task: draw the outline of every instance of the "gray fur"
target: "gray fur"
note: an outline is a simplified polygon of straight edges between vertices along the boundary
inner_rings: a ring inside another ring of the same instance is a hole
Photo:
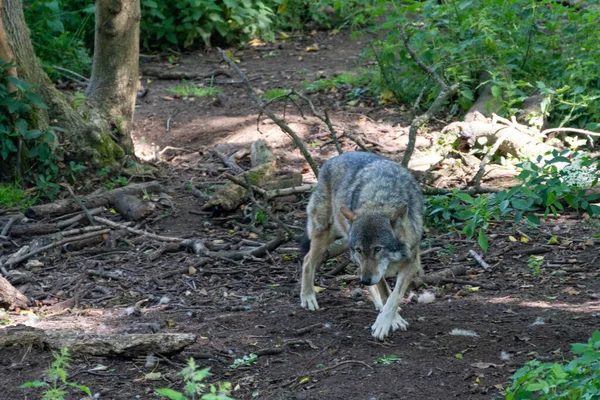
[[[423,230],[424,203],[421,188],[410,172],[397,163],[377,155],[360,152],[349,152],[333,158],[326,162],[321,169],[318,183],[307,208],[308,219],[306,235],[310,243],[308,253],[303,261],[302,306],[311,309],[318,309],[313,287],[315,269],[322,263],[327,246],[339,235],[348,239],[352,259],[360,265],[361,281],[370,287],[376,306],[383,309],[385,301],[390,293],[383,276],[397,276],[401,287],[407,286],[406,280],[410,280],[420,268],[418,252]],[[407,323],[396,312],[390,304],[385,311],[386,317],[374,324],[374,336],[381,338],[388,335],[390,329],[406,329]],[[398,289],[394,299],[404,296],[404,289]]]

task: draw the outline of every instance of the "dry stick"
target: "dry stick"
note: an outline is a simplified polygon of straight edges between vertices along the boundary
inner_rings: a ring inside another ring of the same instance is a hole
[[[316,176],[318,177],[318,167],[302,141],[298,136],[284,121],[280,119],[274,114],[264,107],[264,103],[257,96],[250,82],[246,76],[239,68],[226,54],[222,49],[218,48],[224,61],[241,77],[246,87],[249,96],[259,109],[259,110],[265,114],[272,120],[287,134],[291,137],[294,143],[298,148],[310,166]]]
[[[104,225],[108,226],[112,228],[121,229],[127,230],[128,232],[165,242],[176,242],[180,243],[184,246],[187,246],[193,249],[196,254],[199,254],[206,251],[204,244],[197,240],[191,239],[186,239],[175,237],[163,236],[130,227],[123,224],[116,223],[107,219],[99,217],[94,217],[95,221]]]
[[[296,240],[296,235],[276,216],[269,210],[258,203],[254,197],[253,188],[251,184],[247,175],[243,175],[246,183],[244,186],[248,189],[250,199],[253,204],[262,211],[270,218],[278,224],[283,230],[289,234],[292,240]]]
[[[600,136],[600,133],[590,131],[581,129],[573,128],[553,128],[545,130],[540,134],[543,135],[547,135],[548,133],[569,132],[576,133],[593,136]]]
[[[495,134],[502,130],[506,131],[500,135],[497,140],[492,146],[483,158],[480,163],[479,169],[475,176],[470,183],[476,188],[480,187],[480,183],[485,171],[485,167],[498,150],[499,148],[506,139],[511,128],[500,128]]]
[[[10,262],[9,265],[10,266],[16,265],[25,260],[31,257],[36,254],[43,252],[70,242],[78,241],[109,233],[111,229],[106,229],[98,231],[89,233],[81,235],[81,236],[65,238],[59,241],[42,247],[32,251]]]
[[[82,210],[88,219],[91,225],[95,225],[95,222],[92,216],[87,208],[82,202],[75,194],[69,184],[63,184],[62,186],[66,188],[71,196]]]
[[[314,105],[310,99],[306,96],[293,90],[289,93],[297,96],[308,103],[313,115],[324,123],[328,128],[330,132],[335,145],[336,149],[340,155],[344,153],[340,145],[337,134],[330,120],[326,109],[323,109],[324,115],[320,115],[316,110]]]
[[[356,137],[346,131],[342,135],[348,138],[358,145],[364,152],[371,152],[371,150],[366,147],[359,138]]]
[[[491,266],[483,260],[482,256],[478,254],[478,253],[471,249],[470,251],[469,249],[469,253],[482,268],[487,271],[488,270],[492,267]]]
[[[60,228],[68,227],[69,226],[79,221],[87,216],[85,213],[81,213],[73,217],[56,223],[56,225]],[[92,216],[99,214],[100,214],[105,211],[105,207],[99,207],[88,211],[89,215]]]
[[[234,162],[222,153],[215,149],[212,149],[213,153],[219,157],[224,165],[233,171],[234,173],[239,174],[244,172],[244,170]]]
[[[416,64],[420,68],[426,73],[437,83],[441,90],[434,102],[425,113],[413,119],[409,129],[409,140],[403,156],[402,163],[403,167],[408,167],[409,162],[415,147],[417,131],[423,125],[428,122],[433,115],[442,105],[445,100],[456,92],[459,88],[459,84],[456,83],[449,87],[433,69],[425,64],[418,56],[411,46],[405,30],[401,24],[396,24],[406,49]]]
[[[474,187],[463,189],[455,190],[457,189],[440,188],[428,187],[423,188],[423,193],[426,195],[435,195],[448,194],[452,193],[456,190],[457,193],[477,194],[492,193],[498,193],[501,189],[486,187]]]
[[[9,220],[3,228],[0,234],[1,237],[6,237],[8,234],[10,229],[14,222],[16,222],[17,218],[13,218],[15,217],[9,219]]]

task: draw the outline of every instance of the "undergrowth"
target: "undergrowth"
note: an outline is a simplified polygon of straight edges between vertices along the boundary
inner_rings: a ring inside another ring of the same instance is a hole
[[[171,400],[234,400],[230,397],[231,387],[231,382],[218,383],[217,385],[202,383],[210,374],[210,368],[198,369],[193,358],[189,358],[187,366],[179,373],[183,378],[184,388],[183,393],[169,388],[160,388],[155,390],[156,394],[163,396]]]
[[[540,399],[549,400],[573,400],[596,399],[600,398],[600,331],[595,331],[587,343],[576,343],[571,345],[571,352],[576,356],[573,360],[560,363],[543,363],[537,360],[529,361],[526,365],[515,372],[511,378],[511,384],[504,394],[506,400]]]
[[[0,167],[1,165],[0,180],[23,181],[35,184],[39,191],[40,196],[53,199],[59,190],[59,186],[55,182],[59,175],[58,161],[54,151],[57,146],[55,142],[55,132],[58,128],[49,127],[45,130],[31,129],[28,119],[35,116],[37,108],[47,108],[40,97],[33,91],[33,87],[23,80],[5,76],[5,71],[13,65],[0,60]],[[11,86],[15,90],[10,90]]]
[[[514,115],[528,96],[538,93],[545,97],[542,111],[547,113],[552,126],[572,126],[593,130],[600,130],[600,88],[599,83],[600,43],[597,39],[597,22],[600,18],[600,9],[593,6],[574,6],[552,0],[533,1],[529,0],[461,0],[442,2],[435,0],[407,0],[400,2],[379,1],[376,7],[364,11],[365,15],[384,15],[385,22],[360,31],[379,35],[384,34],[386,38],[373,40],[368,54],[377,62],[380,73],[375,85],[391,91],[398,102],[413,104],[420,98],[422,107],[432,103],[440,90],[432,79],[419,68],[406,51],[397,26],[401,24],[405,26],[412,46],[425,64],[432,66],[448,83],[460,82],[460,89],[457,100],[452,102],[452,111],[457,113],[470,107],[475,99],[481,71],[487,71],[491,74],[492,93],[502,104],[501,114],[507,116]]]
[[[536,162],[527,161],[516,165],[522,170],[516,177],[522,182],[508,191],[504,190],[497,193],[483,194],[475,197],[457,190],[447,194],[426,197],[426,213],[429,226],[441,230],[459,231],[471,238],[476,236],[480,247],[485,251],[488,246],[487,229],[493,224],[502,222],[512,217],[516,223],[525,218],[532,224],[540,224],[540,219],[534,212],[542,212],[544,219],[551,215],[557,216],[568,208],[585,212],[591,217],[600,215],[600,206],[592,204],[600,199],[600,194],[589,192],[588,189],[595,187],[600,179],[600,160],[578,152],[573,153],[553,151],[545,157],[539,156]]]

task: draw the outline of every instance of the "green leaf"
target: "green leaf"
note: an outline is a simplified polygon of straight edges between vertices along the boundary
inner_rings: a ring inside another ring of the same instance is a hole
[[[540,223],[540,218],[533,214],[527,214],[526,216],[527,220],[536,225],[539,225]]]
[[[28,131],[28,125],[26,120],[21,118],[18,118],[15,122],[15,126],[18,132],[22,134],[21,135],[25,136]]]
[[[493,87],[492,85],[491,91],[494,98],[500,98],[502,94],[502,90],[499,86],[495,85]]]
[[[457,197],[463,201],[469,204],[472,204],[474,201],[473,197],[466,193],[457,193],[456,196]]]
[[[479,229],[478,236],[478,243],[481,248],[484,252],[487,251],[488,247],[488,239],[483,229]]]
[[[46,22],[49,28],[53,31],[59,33],[63,33],[65,30],[64,26],[61,20],[59,19],[50,19],[52,20],[47,20]]]
[[[155,390],[156,394],[167,397],[168,399],[173,400],[187,400],[187,398],[181,393],[171,389],[167,388],[161,388]]]
[[[35,388],[46,387],[50,385],[46,382],[38,381],[33,381],[31,382],[27,382],[18,387],[21,388]]]
[[[588,351],[588,345],[586,344],[579,343],[575,343],[571,345],[571,352],[574,354],[583,354],[587,349]]]

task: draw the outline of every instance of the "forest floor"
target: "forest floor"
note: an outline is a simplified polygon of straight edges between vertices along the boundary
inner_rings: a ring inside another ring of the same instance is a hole
[[[102,399],[156,399],[155,387],[183,388],[178,372],[192,356],[200,367],[212,368],[207,383],[230,382],[236,388],[231,395],[237,399],[497,399],[512,373],[528,360],[559,361],[570,357],[570,343],[585,342],[600,323],[599,227],[575,214],[567,214],[534,227],[507,223],[489,228],[489,249],[483,256],[491,267],[485,270],[469,256],[469,249],[479,250],[476,241],[457,234],[430,230],[424,235],[422,264],[427,274],[461,264],[469,269],[462,282],[420,288],[436,295],[430,304],[407,299],[401,315],[411,324],[407,332],[396,331],[382,343],[372,339],[370,327],[377,318],[365,288],[357,281],[338,282],[326,274],[347,261],[347,253],[330,261],[318,272],[316,284],[326,289],[317,295],[321,309],[313,313],[300,308],[299,289],[300,261],[297,242],[289,241],[263,259],[250,259],[234,263],[220,258],[190,274],[176,274],[166,279],[155,279],[166,272],[195,264],[195,254],[166,253],[155,259],[147,256],[157,246],[150,242],[118,252],[90,253],[89,249],[57,257],[36,273],[32,287],[45,295],[40,300],[63,300],[73,296],[74,281],[81,279],[91,285],[75,310],[41,318],[35,326],[44,329],[66,329],[95,333],[118,332],[183,332],[197,334],[197,341],[181,353],[149,362],[145,353],[134,359],[74,356],[69,372],[72,380],[87,386]],[[276,152],[278,169],[303,174],[305,183],[315,180],[299,151],[279,128],[264,116],[257,122],[258,112],[234,73],[230,77],[218,76],[212,84],[223,89],[217,97],[182,97],[170,92],[182,82],[143,76],[146,95],[137,101],[134,138],[138,156],[160,166],[160,181],[170,192],[172,204],[147,220],[144,228],[161,235],[198,238],[219,249],[246,239],[264,243],[276,236],[279,227],[271,221],[250,231],[242,210],[217,216],[201,212],[202,201],[183,189],[188,181],[208,190],[225,182],[221,163],[210,151],[216,146],[228,156],[262,137]],[[360,68],[362,45],[343,33],[333,36],[322,33],[267,46],[237,50],[232,53],[257,89],[263,90],[301,88],[304,83]],[[350,131],[372,141],[373,151],[399,160],[411,117],[406,107],[377,105],[365,97],[349,104],[341,87],[310,96],[318,107],[326,106],[338,132]],[[33,389],[17,389],[23,382],[41,379],[53,356],[45,350],[12,348],[0,350],[0,399],[37,398]],[[320,164],[337,153],[326,128],[304,106],[305,118],[289,103],[284,115]],[[216,68],[225,68],[216,52],[198,52],[178,56],[142,59],[141,71],[148,67],[210,75]],[[272,211],[299,236],[303,230],[309,193],[274,199],[271,204]],[[87,267],[119,273],[119,280],[85,274]],[[428,156],[428,133],[424,134],[415,158]],[[544,256],[539,272],[527,266],[531,255]],[[235,361],[257,353],[256,363],[232,368]],[[431,132],[451,121],[439,116],[430,127]],[[168,146],[186,149],[165,152],[157,162],[154,154]],[[356,150],[354,142],[342,138],[344,151]],[[455,177],[442,186],[463,186],[462,178]],[[452,335],[454,329],[473,331],[474,336]],[[27,316],[11,315],[13,321],[27,322]],[[558,244],[547,244],[552,236],[558,237]],[[318,42],[319,51],[305,51]],[[283,116],[282,104],[272,108]],[[206,85],[210,87],[210,79],[198,79]],[[239,164],[248,167],[247,156]],[[351,263],[344,273],[353,273]]]

